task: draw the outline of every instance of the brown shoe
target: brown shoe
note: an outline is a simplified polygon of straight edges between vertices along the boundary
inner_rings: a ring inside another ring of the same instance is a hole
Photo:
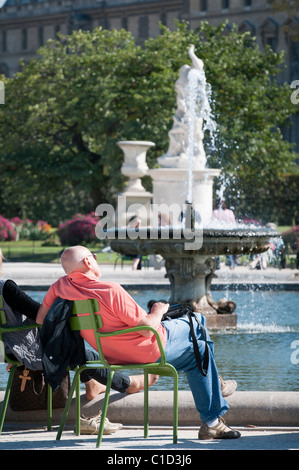
[[[227,397],[233,394],[235,391],[237,387],[237,382],[234,380],[226,380],[225,382],[221,376],[219,376],[219,379],[221,387],[222,395],[223,397]]]
[[[223,439],[235,439],[241,437],[241,434],[237,431],[234,430],[229,427],[224,423],[223,419],[220,418],[218,424],[212,427],[210,427],[205,423],[202,424],[199,430],[198,437],[200,440]]]

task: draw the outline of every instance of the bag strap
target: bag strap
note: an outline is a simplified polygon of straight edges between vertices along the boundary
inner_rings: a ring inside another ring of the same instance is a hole
[[[195,315],[189,311],[187,314],[189,320],[190,326],[191,336],[193,341],[194,351],[195,356],[200,373],[204,376],[207,376],[208,371],[209,359],[209,351],[206,336],[206,331],[204,326],[200,323]],[[202,367],[200,352],[199,351],[198,345],[195,334],[194,329],[192,318],[192,316],[194,316],[200,325],[202,329],[203,334],[205,343],[205,349],[203,365]]]

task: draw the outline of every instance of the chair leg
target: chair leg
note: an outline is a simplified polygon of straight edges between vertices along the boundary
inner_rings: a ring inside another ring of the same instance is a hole
[[[79,436],[80,436],[80,410],[81,406],[80,397],[80,371],[78,371],[78,377],[76,385],[76,393],[75,412],[75,423],[76,435]]]
[[[17,366],[15,365],[13,365],[10,370],[4,398],[1,412],[0,417],[0,435],[1,435],[3,427],[5,417],[9,399],[11,388],[12,383],[15,371]]]
[[[108,405],[112,380],[114,375],[114,371],[110,371],[110,373],[107,381],[106,388],[105,396],[102,411],[101,420],[98,434],[96,447],[99,448],[101,444],[104,429],[105,421]]]
[[[51,431],[52,427],[53,409],[53,403],[52,398],[53,394],[52,393],[52,389],[48,383],[47,388],[47,427],[48,431]]]
[[[173,405],[173,443],[175,444],[177,443],[178,429],[178,377],[176,374],[174,377],[174,386]]]
[[[82,372],[78,369],[75,373],[72,383],[69,393],[68,397],[64,410],[62,418],[60,424],[58,432],[56,438],[56,440],[60,440],[62,432],[63,431],[66,420],[69,410],[77,382],[79,382],[80,372]]]
[[[144,438],[148,438],[149,423],[148,416],[149,399],[148,388],[148,372],[146,371],[144,371]]]

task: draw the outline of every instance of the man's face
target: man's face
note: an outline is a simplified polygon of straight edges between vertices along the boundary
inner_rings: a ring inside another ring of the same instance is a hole
[[[101,274],[100,273],[99,264],[98,266],[97,259],[97,255],[94,253],[89,253],[87,256],[88,259],[89,257],[90,264],[90,268],[92,272],[93,272],[95,276],[99,278]]]

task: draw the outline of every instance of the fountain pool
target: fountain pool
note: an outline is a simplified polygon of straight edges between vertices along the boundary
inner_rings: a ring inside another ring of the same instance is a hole
[[[214,341],[216,361],[219,372],[224,378],[233,378],[238,380],[238,391],[299,391],[299,353],[295,354],[299,349],[299,314],[298,310],[299,298],[299,291],[272,291],[268,290],[250,291],[224,291],[214,291],[215,300],[226,297],[235,301],[237,305],[238,321],[238,326],[236,330],[227,330],[213,331],[210,338]],[[150,290],[128,290],[134,299],[145,309],[150,299],[156,299],[169,298],[169,288]],[[0,366],[0,390],[5,390],[7,375],[3,362]],[[152,390],[168,390],[169,380],[161,377]],[[189,389],[184,373],[179,373],[179,387],[181,391]],[[32,297],[41,302],[46,292],[41,291],[27,292]],[[291,346],[297,341],[296,349]]]
[[[224,329],[210,332],[211,339],[214,341],[216,362],[220,374],[225,378],[235,378],[238,382],[238,390],[249,391],[297,391],[299,387],[299,353],[297,353],[297,361],[291,358],[295,358],[295,351],[292,347],[297,340],[297,351],[299,347],[299,314],[298,310],[299,298],[299,291],[272,291],[268,290],[250,291],[213,291],[214,301],[226,297],[237,303],[238,325],[237,329]],[[153,292],[144,292],[130,291],[131,295],[145,308],[149,298],[161,299],[169,297],[169,291],[164,289]],[[184,390],[188,389],[188,384],[183,373],[180,377],[180,389]],[[155,388],[162,389],[162,377]]]

